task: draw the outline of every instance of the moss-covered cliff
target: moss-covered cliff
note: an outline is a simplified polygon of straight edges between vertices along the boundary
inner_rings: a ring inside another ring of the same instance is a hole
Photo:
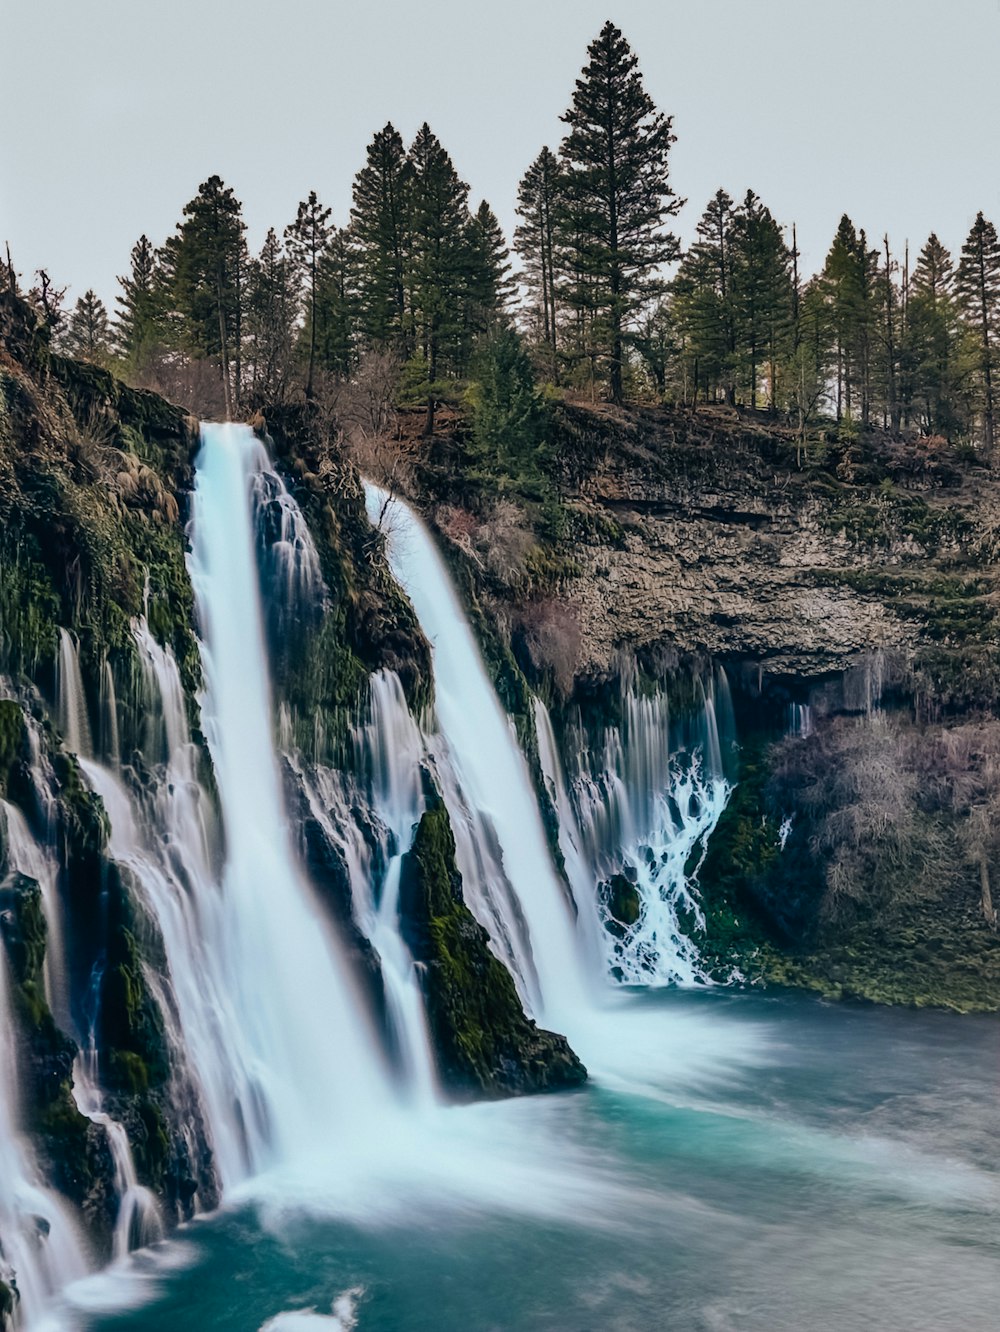
[[[457,1097],[517,1095],[573,1087],[583,1082],[587,1073],[563,1036],[539,1028],[525,1016],[510,973],[489,949],[488,935],[464,904],[460,872],[456,868],[454,840],[446,807],[436,802],[422,817],[411,849],[404,858],[401,885],[401,908],[405,936],[415,960],[421,965],[429,1026],[436,1053],[440,1078],[447,1090]]]

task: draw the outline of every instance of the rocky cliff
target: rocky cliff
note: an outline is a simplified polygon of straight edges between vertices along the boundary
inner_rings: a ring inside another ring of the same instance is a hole
[[[731,774],[736,788],[699,872],[709,923],[703,945],[721,977],[734,973],[817,988],[828,994],[969,1008],[1000,1007],[1000,958],[991,888],[1000,868],[1000,847],[990,830],[1000,809],[1000,779],[993,752],[998,740],[997,524],[1000,484],[985,461],[915,439],[823,432],[804,444],[775,421],[725,410],[617,410],[560,404],[552,410],[545,473],[527,484],[485,479],[468,464],[469,444],[460,427],[421,456],[415,480],[463,584],[494,672],[516,714],[529,685],[551,700],[562,723],[614,721],[622,679],[657,682],[685,706],[691,680],[722,664],[733,687],[739,738]],[[808,719],[789,734],[792,704]]]

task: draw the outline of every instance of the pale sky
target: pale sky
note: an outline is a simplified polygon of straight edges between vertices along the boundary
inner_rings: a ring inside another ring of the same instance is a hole
[[[449,150],[476,203],[486,196],[511,238],[517,182],[544,143],[557,149],[565,110],[590,41],[610,16],[637,51],[649,94],[674,120],[673,185],[688,201],[675,227],[688,240],[707,199],[721,185],[737,198],[752,186],[783,225],[796,221],[805,269],[818,267],[844,210],[876,240],[887,230],[894,249],[918,249],[932,229],[957,250],[979,208],[1000,224],[1000,0],[490,0],[281,0],[0,0],[0,232],[25,280],[42,265],[75,296],[92,285],[110,306],[133,243],[143,231],[159,245],[204,177],[218,172],[243,201],[251,246],[258,248],[269,224],[282,229],[311,188],[346,222],[352,180],[373,133],[391,118],[408,143],[425,118]]]

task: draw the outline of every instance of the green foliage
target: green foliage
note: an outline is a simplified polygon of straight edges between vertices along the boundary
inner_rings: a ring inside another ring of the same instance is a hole
[[[351,231],[358,262],[358,316],[362,334],[371,347],[384,350],[402,343],[406,324],[405,273],[409,250],[409,193],[412,171],[401,137],[389,122],[373,139],[367,150],[366,164],[354,179]]]
[[[545,402],[536,385],[532,364],[518,334],[511,328],[502,328],[486,339],[477,356],[473,369],[474,378],[470,393],[473,409],[473,456],[478,467],[496,478],[510,478],[516,486],[539,476],[539,455],[546,437],[548,418]]]
[[[490,950],[488,936],[465,906],[455,858],[455,845],[447,811],[439,802],[423,813],[411,849],[404,858],[401,887],[401,909],[411,950],[422,966],[428,1018],[443,1082],[458,1097],[480,1094],[498,1096],[570,1087],[581,1083],[587,1074],[563,1038],[541,1030],[525,1017],[511,975]]]
[[[956,290],[967,320],[974,357],[978,409],[983,421],[983,443],[991,455],[996,442],[995,405],[996,383],[1000,365],[1000,243],[995,226],[980,212],[962,249],[957,275]]]
[[[9,773],[12,766],[24,751],[26,739],[26,730],[20,706],[14,700],[0,700],[0,797],[5,793]]]

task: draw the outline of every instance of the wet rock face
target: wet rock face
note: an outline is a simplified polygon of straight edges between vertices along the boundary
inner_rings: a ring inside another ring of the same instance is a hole
[[[511,975],[488,949],[488,936],[463,902],[461,876],[456,867],[454,840],[446,808],[439,803],[423,814],[412,847],[403,860],[400,899],[404,935],[416,961],[421,964],[429,1025],[442,1083],[458,1100],[479,1096],[498,1097],[567,1089],[583,1083],[587,1072],[563,1036],[539,1028],[525,1016]]]

